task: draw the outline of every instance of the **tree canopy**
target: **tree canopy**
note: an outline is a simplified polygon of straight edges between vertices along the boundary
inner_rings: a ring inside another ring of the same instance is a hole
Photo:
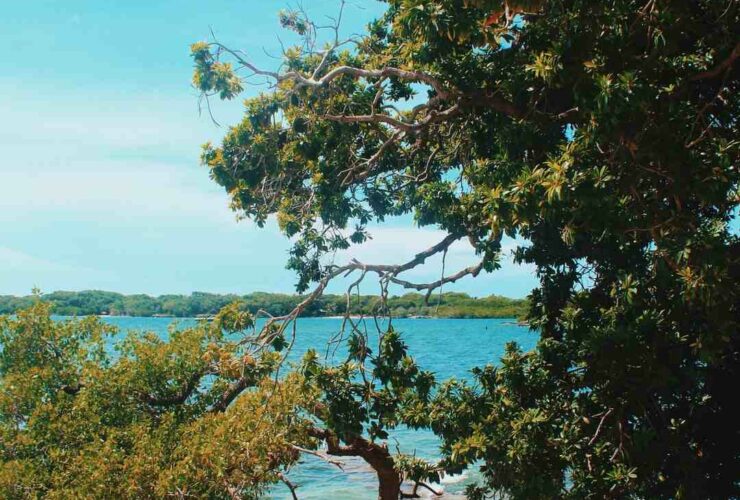
[[[677,498],[737,496],[740,444],[731,386],[738,375],[738,236],[732,225],[738,203],[738,4],[726,1],[609,0],[603,1],[387,0],[388,12],[361,36],[342,39],[336,25],[323,30],[300,10],[281,13],[281,24],[302,37],[301,45],[285,49],[282,65],[274,70],[257,67],[245,53],[214,40],[193,44],[194,84],[206,97],[235,98],[254,77],[271,81],[271,88],[245,102],[245,119],[229,129],[220,145],[206,145],[202,156],[214,180],[225,188],[235,211],[262,224],[273,214],[286,235],[296,239],[288,265],[299,274],[298,288],[320,296],[327,282],[343,274],[377,275],[382,287],[392,284],[427,292],[463,276],[496,270],[502,235],[521,236],[531,243],[516,252],[517,261],[534,264],[541,284],[531,293],[529,320],[542,337],[536,350],[524,354],[513,346],[498,368],[480,367],[476,387],[452,384],[440,391],[429,423],[444,439],[450,467],[464,467],[481,460],[485,481],[470,495],[500,492],[515,498],[594,497]],[[450,235],[408,263],[333,263],[326,256],[367,239],[367,224],[410,212],[419,225],[435,225]],[[481,262],[431,283],[412,283],[402,275],[459,239],[470,240]]]
[[[402,478],[412,482],[414,491],[427,481],[438,480],[445,468],[410,456],[391,454],[386,444],[375,442],[400,425],[424,427],[426,407],[431,401],[435,377],[415,364],[399,334],[390,327],[379,340],[376,353],[356,331],[349,338],[349,355],[344,362],[327,367],[313,348],[283,378],[278,376],[295,333],[287,337],[272,327],[268,343],[255,336],[254,317],[238,302],[227,305],[213,319],[184,330],[170,329],[167,339],[150,332],[120,332],[95,317],[55,321],[50,316],[50,305],[39,300],[13,317],[0,317],[0,480],[1,498],[253,498],[266,492],[271,485],[281,480],[295,497],[295,486],[286,475],[302,454],[313,454],[342,469],[343,464],[317,448],[322,442],[331,456],[359,456],[378,472],[380,495],[398,497]]]
[[[235,306],[224,309],[213,323],[204,323],[187,330],[171,331],[167,342],[152,333],[130,333],[117,341],[112,352],[108,338],[119,333],[95,317],[58,322],[49,317],[49,305],[40,301],[14,318],[0,318],[0,496],[7,498],[161,498],[169,496],[211,498],[249,497],[260,493],[299,457],[295,446],[313,447],[304,420],[299,419],[297,403],[301,386],[293,376],[279,383],[268,377],[280,361],[275,350],[256,357],[246,355],[236,342],[228,339],[228,334],[251,328],[251,316]]]

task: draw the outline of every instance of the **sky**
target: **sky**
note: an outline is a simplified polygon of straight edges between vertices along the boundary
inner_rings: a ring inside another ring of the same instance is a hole
[[[285,266],[290,244],[272,222],[262,229],[247,221],[237,222],[223,190],[209,179],[207,170],[199,164],[200,145],[207,141],[217,142],[242,115],[242,102],[214,103],[213,114],[223,126],[217,127],[206,114],[199,114],[197,94],[190,85],[192,68],[188,45],[208,38],[211,28],[222,43],[244,50],[259,66],[275,68],[281,40],[289,42],[291,36],[279,27],[276,13],[289,4],[283,0],[130,0],[31,0],[4,3],[0,22],[0,45],[5,46],[0,74],[0,294],[27,295],[34,286],[44,291],[99,289],[128,293],[246,293],[254,291],[292,292],[296,278]],[[337,257],[337,262],[354,257],[372,263],[399,263],[440,240],[445,234],[432,228],[417,228],[407,217],[371,228],[372,242]],[[467,278],[444,289],[480,296],[495,294],[523,298],[537,284],[531,267],[512,264],[509,253],[518,243],[507,239],[502,269],[475,279]],[[381,14],[384,4],[370,0],[347,6],[343,28],[346,34],[362,31],[365,23]],[[444,268],[449,274],[476,261],[471,249],[461,242],[450,250]],[[336,14],[339,0],[312,0],[303,2],[314,19]],[[408,274],[408,278],[436,280],[443,270],[439,258]],[[360,291],[374,294],[377,290],[370,281]],[[343,283],[336,283],[329,291],[343,291]],[[253,95],[261,89],[250,87],[243,96]]]

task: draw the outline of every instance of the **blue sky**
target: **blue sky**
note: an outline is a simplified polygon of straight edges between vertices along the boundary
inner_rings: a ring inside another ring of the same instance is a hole
[[[3,153],[0,163],[0,294],[26,294],[36,285],[44,291],[102,289],[130,293],[249,292],[254,290],[292,292],[294,275],[284,268],[289,244],[272,223],[262,230],[247,221],[237,223],[227,206],[227,197],[197,162],[201,143],[218,140],[226,129],[216,127],[207,116],[199,116],[195,91],[190,87],[191,63],[188,54],[189,43],[207,38],[211,27],[226,44],[243,49],[265,68],[277,65],[267,54],[279,53],[278,34],[285,40],[291,38],[278,25],[276,13],[287,5],[285,1],[249,0],[192,1],[188,0],[76,0],[54,1],[5,2],[0,20],[0,42],[4,48],[0,82],[0,147]],[[355,257],[372,262],[399,262],[443,237],[437,230],[414,228],[408,220],[398,220],[373,230],[374,241],[339,258]],[[525,296],[535,283],[531,268],[514,265],[507,260],[500,271],[446,288],[478,295],[500,294],[515,297]],[[347,8],[345,32],[356,32],[382,11],[382,3],[365,0]],[[241,103],[215,103],[214,114],[225,127],[241,117]],[[451,250],[446,265],[448,272],[475,262],[471,251],[462,244]],[[314,17],[336,13],[339,0],[312,0],[303,2]],[[437,280],[442,268],[438,260],[409,277]],[[368,282],[362,293],[373,293],[377,290]]]

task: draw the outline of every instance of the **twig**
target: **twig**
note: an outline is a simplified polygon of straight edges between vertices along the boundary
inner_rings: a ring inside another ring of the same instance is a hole
[[[344,472],[344,463],[333,459],[328,455],[319,451],[307,449],[296,445],[291,445],[292,448],[302,453],[309,454],[315,456],[328,463],[335,466]]]
[[[594,441],[595,442],[599,435],[602,429],[602,427],[607,417],[612,413],[613,409],[614,408],[609,408],[607,412],[602,416],[598,425],[595,433],[588,443],[589,446],[593,445]]]
[[[278,475],[279,479],[289,488],[293,500],[298,500],[298,495],[297,497],[296,490],[297,486],[289,480],[288,479],[282,472],[279,472]]]

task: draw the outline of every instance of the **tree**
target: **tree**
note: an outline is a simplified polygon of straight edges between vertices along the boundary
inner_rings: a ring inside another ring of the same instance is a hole
[[[538,348],[525,354],[512,345],[499,367],[480,367],[477,387],[448,383],[429,404],[429,424],[443,439],[447,470],[458,470],[481,460],[484,481],[470,496],[501,493],[514,498],[589,497],[674,498],[726,498],[740,495],[740,443],[732,386],[739,373],[738,296],[738,236],[732,226],[738,203],[738,68],[740,15],[737,2],[630,0],[587,1],[389,0],[386,16],[369,25],[363,37],[339,38],[339,19],[322,46],[322,30],[301,11],[281,13],[281,24],[302,37],[302,44],[285,50],[283,64],[276,72],[256,67],[244,53],[214,40],[193,44],[194,84],[206,97],[235,98],[254,75],[271,80],[272,88],[247,101],[245,118],[227,132],[221,145],[206,145],[202,155],[213,179],[228,191],[234,211],[261,224],[274,214],[285,235],[296,238],[288,265],[297,272],[300,292],[316,284],[294,311],[268,324],[280,331],[322,294],[329,281],[343,274],[377,275],[385,292],[390,283],[427,293],[462,277],[496,270],[503,235],[525,237],[531,244],[516,251],[517,261],[535,264],[540,283],[530,296],[529,322],[542,335]],[[327,264],[326,254],[366,241],[368,223],[411,212],[420,225],[436,225],[449,235],[405,264]],[[469,240],[481,258],[480,263],[430,283],[415,283],[401,276],[461,238]],[[362,436],[359,428],[342,439]]]
[[[94,317],[59,322],[50,319],[50,305],[39,301],[13,318],[0,317],[0,497],[5,498],[162,498],[167,497],[248,498],[263,492],[270,483],[285,479],[283,473],[299,458],[298,449],[315,448],[315,441],[307,432],[312,424],[300,415],[297,402],[302,400],[300,378],[295,376],[276,382],[272,375],[282,356],[272,348],[259,356],[249,356],[237,341],[226,338],[250,329],[252,318],[235,304],[226,308],[214,320],[183,331],[172,330],[167,341],[151,333],[132,333],[116,344],[117,354],[110,352],[110,339],[117,331]]]
[[[213,320],[185,330],[171,329],[166,340],[152,333],[131,333],[114,343],[117,330],[94,317],[54,322],[50,315],[50,304],[39,301],[13,318],[0,317],[0,495],[4,498],[167,498],[252,498],[282,480],[294,495],[296,487],[286,475],[302,454],[313,454],[341,468],[342,463],[317,450],[318,443],[326,443],[329,455],[361,457],[376,471],[382,498],[399,498],[403,479],[413,482],[412,496],[429,481],[439,480],[442,468],[411,456],[391,453],[386,445],[375,441],[399,425],[426,426],[425,414],[435,382],[432,373],[420,370],[407,353],[399,334],[390,328],[380,340],[377,355],[369,346],[367,337],[355,330],[349,338],[349,357],[337,366],[322,366],[315,350],[308,351],[297,368],[281,378],[277,377],[289,341],[273,329],[269,342],[254,336],[253,317],[237,302],[224,307]],[[363,426],[368,424],[369,436],[363,436]]]

